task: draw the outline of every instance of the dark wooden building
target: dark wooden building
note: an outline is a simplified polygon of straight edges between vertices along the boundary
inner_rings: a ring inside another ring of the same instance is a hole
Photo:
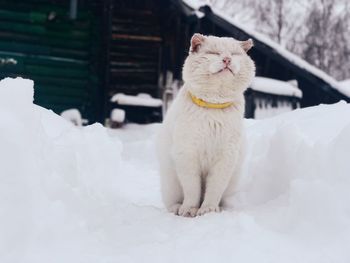
[[[105,70],[101,68],[100,58],[102,55],[102,34],[100,34],[102,23],[98,17],[102,17],[102,11],[97,11],[102,6],[94,3],[80,2],[76,13],[74,6],[75,1],[64,0],[60,1],[30,0],[23,1],[15,0],[0,0],[0,78],[19,76],[35,80],[35,103],[53,110],[58,113],[70,108],[78,108],[86,118],[93,120],[98,119],[98,112],[102,111],[101,102],[103,98],[100,90],[103,86],[101,77]]]
[[[257,75],[282,80],[296,80],[303,93],[300,103],[302,107],[350,99],[335,88],[333,82],[311,67],[307,67],[294,57],[280,51],[279,47],[268,42],[229,21],[208,6],[198,8],[179,0],[29,0],[25,1],[13,0],[0,0],[0,77],[21,76],[33,79],[35,83],[35,102],[58,113],[69,108],[78,108],[89,121],[103,121],[108,117],[111,109],[116,106],[109,100],[116,92],[131,95],[146,93],[156,98],[162,98],[165,92],[172,84],[181,82],[182,65],[188,51],[190,38],[194,32],[224,36],[232,36],[239,40],[253,38],[256,47],[249,52],[257,64]],[[128,120],[141,122],[161,120],[161,109],[126,107]],[[272,101],[281,99],[286,100],[294,100],[296,98],[280,97],[253,90],[247,92],[247,100],[260,96]],[[248,105],[254,106],[253,100]],[[250,117],[255,113],[249,113]]]

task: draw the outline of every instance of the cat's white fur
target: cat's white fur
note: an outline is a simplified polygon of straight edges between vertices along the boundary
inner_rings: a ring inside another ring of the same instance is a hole
[[[168,211],[183,216],[192,216],[201,215],[213,211],[219,211],[228,196],[232,195],[236,181],[239,175],[244,153],[243,137],[244,91],[250,84],[255,74],[255,67],[253,62],[246,53],[253,45],[251,40],[243,41],[238,41],[232,38],[222,38],[197,34],[192,37],[190,53],[184,64],[183,71],[184,84],[168,111],[158,137],[157,144],[157,152],[160,165],[161,187],[163,200]],[[232,106],[222,109],[216,109],[201,107],[192,102],[189,92],[201,99],[213,103],[233,102]],[[227,70],[223,61],[225,57],[231,59]]]

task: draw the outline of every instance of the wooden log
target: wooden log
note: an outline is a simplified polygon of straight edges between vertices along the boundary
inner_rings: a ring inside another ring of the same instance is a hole
[[[111,76],[110,83],[113,84],[133,85],[142,84],[151,84],[156,85],[157,81],[157,76],[156,74],[142,73],[135,73],[131,75],[130,73],[126,74],[117,73],[111,72],[110,74]]]
[[[129,59],[127,62],[115,61],[111,61],[110,64],[111,68],[131,68],[129,69],[145,68],[149,69],[150,68],[157,68],[158,64],[155,62],[150,62],[144,61],[140,62],[137,60],[132,61],[132,60]]]
[[[87,41],[69,39],[53,38],[47,38],[44,36],[30,34],[26,34],[13,32],[0,31],[0,40],[11,41],[25,42],[29,44],[50,45],[48,46],[55,47],[66,47],[75,49],[79,49],[79,50],[88,48],[89,46],[89,42]]]
[[[153,25],[147,26],[139,26],[135,25],[131,26],[125,26],[118,24],[112,26],[112,32],[118,34],[126,34],[137,35],[139,34],[153,36],[160,36],[160,30],[154,26]]]
[[[118,34],[117,34],[113,33],[112,35],[112,39],[125,39],[125,40],[148,41],[160,42],[162,41],[161,37],[157,36],[153,36],[137,35]]]
[[[114,17],[112,20],[112,24],[117,25],[139,26],[144,26],[142,25],[149,26],[156,25],[157,27],[157,24],[152,21],[144,20],[136,20],[131,17],[127,17],[123,18],[119,17]]]
[[[133,75],[139,73],[157,73],[157,69],[155,68],[135,68],[131,69],[127,68],[111,68],[111,73],[114,74],[118,74]]]

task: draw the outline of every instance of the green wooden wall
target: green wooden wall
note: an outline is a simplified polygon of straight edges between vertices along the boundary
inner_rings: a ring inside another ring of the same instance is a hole
[[[0,78],[20,76],[35,80],[35,103],[59,113],[68,108],[78,108],[82,113],[83,117],[93,121],[97,120],[99,116],[99,109],[101,102],[98,90],[101,84],[98,66],[100,47],[98,32],[99,22],[89,6],[79,6],[77,19],[73,20],[68,19],[69,1],[29,0],[23,1],[9,0],[0,0]]]

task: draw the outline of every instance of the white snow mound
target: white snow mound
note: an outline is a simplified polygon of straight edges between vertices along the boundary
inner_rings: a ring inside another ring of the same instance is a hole
[[[232,210],[196,218],[185,218],[173,216],[165,211],[160,200],[157,166],[154,151],[154,135],[160,125],[129,125],[118,131],[108,131],[99,124],[78,128],[52,112],[33,104],[33,81],[20,79],[4,79],[0,84],[0,262],[40,263],[45,262],[198,262],[350,262],[350,171],[349,167],[350,139],[350,105],[345,103],[326,105],[295,111],[262,121],[247,121],[247,156],[244,173],[237,187]]]
[[[61,112],[60,116],[68,121],[69,121],[75,125],[81,127],[83,124],[83,120],[80,111],[78,109],[72,108],[74,109],[68,109]]]

